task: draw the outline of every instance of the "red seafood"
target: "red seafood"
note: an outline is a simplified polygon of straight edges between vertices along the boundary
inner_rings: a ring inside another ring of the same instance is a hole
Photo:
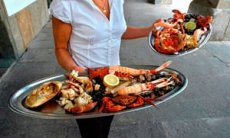
[[[156,106],[153,103],[153,101],[156,99],[152,98],[144,98],[140,96],[132,95],[120,95],[112,98],[108,97],[104,97],[102,100],[102,103],[98,111],[101,112],[116,112],[121,111],[127,108],[133,108],[141,106],[145,104],[145,102],[147,103]]]
[[[109,74],[109,68],[107,67],[100,67],[102,68],[91,69],[93,68],[88,68],[89,76],[89,77],[92,81],[93,78],[100,77],[102,79],[103,79],[105,75]]]
[[[160,78],[162,79],[155,80],[151,82],[143,83],[139,83],[126,87],[120,89],[115,92],[116,93],[119,95],[128,95],[132,94],[139,95],[146,92],[147,90],[147,92],[155,89],[156,88],[160,88],[165,87],[169,85],[174,83],[175,82],[171,81],[171,78]]]
[[[117,66],[112,66],[109,68],[109,72],[112,73],[121,72],[125,74],[130,74],[132,76],[136,76],[144,74],[148,72],[152,73],[150,74],[155,74],[166,68],[172,63],[171,61],[167,61],[157,68],[153,69],[136,69],[127,67]]]
[[[157,27],[172,28],[173,28],[177,26],[179,22],[183,22],[185,18],[185,15],[187,14],[183,13],[182,13],[178,10],[175,9],[171,11],[175,14],[173,14],[173,18],[167,19],[169,20],[158,19],[155,21],[154,26]]]
[[[178,23],[179,22],[171,22],[173,23],[166,22],[162,19],[159,19],[155,21],[154,26],[157,27],[171,28],[175,27]]]
[[[72,113],[82,113],[87,112],[93,109],[93,107],[94,109],[97,104],[97,102],[91,102],[85,105],[76,105],[69,109],[66,110]]]
[[[103,97],[102,102],[102,104],[98,111],[100,112],[104,111],[102,112],[115,112],[120,111],[126,108],[126,106],[121,106],[123,105],[116,104],[112,101],[110,97]]]
[[[159,35],[155,37],[154,41],[154,45],[157,51],[161,53],[168,54],[172,54],[179,51],[185,47],[186,43],[186,41],[184,41],[185,37],[186,36],[182,34],[175,29],[171,28],[167,28],[169,29],[165,29],[158,34]]]
[[[213,17],[211,16],[198,16],[197,19],[197,26],[199,27],[203,27],[208,28],[209,24],[213,21]]]
[[[93,69],[89,69],[89,75],[91,79],[96,78],[94,77],[99,77],[103,79],[104,76],[110,73],[113,74],[114,74],[119,77],[129,78],[133,78],[131,77],[136,76],[148,73],[152,74],[152,75],[157,73],[158,72],[159,72],[166,68],[172,63],[171,61],[167,61],[157,68],[153,69],[137,69],[121,66],[114,66],[101,68]]]
[[[155,27],[162,27],[153,33],[154,37],[154,49],[160,53],[167,54],[174,54],[181,51],[198,47],[199,41],[202,35],[206,33],[208,29],[209,25],[213,20],[212,16],[204,16],[198,15],[200,16],[189,14],[183,13],[178,10],[175,9],[171,12],[173,12],[173,18],[170,18],[166,20],[161,19],[157,19],[154,24]]]
[[[173,14],[173,19],[180,20],[184,21],[185,17],[186,14],[179,11],[180,10],[175,9],[171,11],[175,14]]]

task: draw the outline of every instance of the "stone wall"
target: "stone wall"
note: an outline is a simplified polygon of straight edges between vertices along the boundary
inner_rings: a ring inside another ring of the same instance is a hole
[[[230,9],[229,11],[230,5],[230,0],[201,0],[203,1],[197,0],[193,0],[190,4],[188,12],[197,14],[206,15],[212,15],[214,20],[213,21],[212,25],[213,31],[210,40],[217,41],[224,41],[222,40],[229,41],[230,39]]]
[[[157,4],[172,4],[172,0],[146,0],[150,3]]]
[[[6,12],[3,2],[1,0],[0,7],[0,16],[3,20],[2,21],[4,24],[8,33],[2,34],[9,36],[10,42],[16,59],[22,55],[29,45],[29,44],[35,37],[40,31],[42,28],[47,22],[49,18],[47,3],[47,0],[37,0],[37,1],[33,3],[17,13],[9,17]]]
[[[226,9],[230,9],[230,0],[220,0],[217,6],[217,8]]]

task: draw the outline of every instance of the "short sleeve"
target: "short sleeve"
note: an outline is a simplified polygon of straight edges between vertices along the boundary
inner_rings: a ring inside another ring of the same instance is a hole
[[[67,0],[53,0],[50,6],[50,14],[60,20],[66,23],[70,23],[72,22],[71,11],[71,2]]]

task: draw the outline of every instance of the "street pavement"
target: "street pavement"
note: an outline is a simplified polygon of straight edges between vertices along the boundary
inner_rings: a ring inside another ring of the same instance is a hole
[[[224,41],[209,41],[204,47],[197,51],[188,55],[179,57],[169,57],[157,54],[152,52],[148,45],[147,37],[139,39],[122,41],[120,56],[122,65],[159,65],[168,60],[174,61],[170,67],[179,71],[187,77],[189,82],[187,87],[182,93],[166,102],[159,105],[158,109],[154,108],[150,108],[126,114],[116,115],[112,123],[109,138],[173,138],[226,138],[230,137],[230,112],[229,108],[230,102],[230,42]],[[13,64],[1,78],[0,83],[0,137],[7,138],[80,138],[80,132],[75,120],[54,120],[40,119],[22,116],[11,111],[8,106],[8,101],[11,95],[24,86],[39,79],[53,75],[66,73],[57,63],[54,53],[54,44],[52,34],[52,28],[50,20],[37,36],[30,44],[30,46],[20,59]],[[150,25],[156,19],[171,16],[171,7],[150,4],[143,0],[125,0],[125,13],[128,26],[129,25],[143,26]]]

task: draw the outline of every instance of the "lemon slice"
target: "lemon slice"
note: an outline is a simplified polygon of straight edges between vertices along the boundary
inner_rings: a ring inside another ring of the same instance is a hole
[[[185,28],[189,30],[193,30],[196,29],[196,23],[191,21],[185,23]]]
[[[104,76],[103,81],[104,85],[108,87],[113,87],[118,85],[119,83],[119,78],[116,76],[112,74],[106,74],[108,75]]]

